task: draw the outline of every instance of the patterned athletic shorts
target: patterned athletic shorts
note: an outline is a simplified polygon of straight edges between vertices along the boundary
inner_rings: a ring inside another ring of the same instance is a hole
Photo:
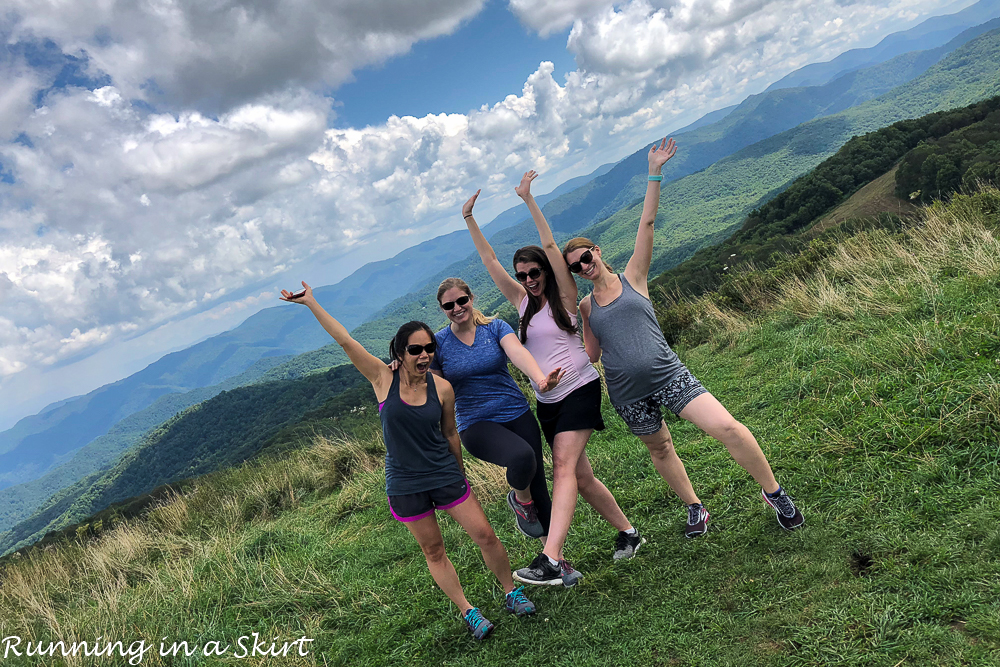
[[[638,436],[651,435],[660,429],[662,418],[661,405],[677,415],[696,397],[708,392],[686,367],[680,374],[655,393],[638,401],[622,406],[614,406],[619,415],[626,423],[633,434]]]

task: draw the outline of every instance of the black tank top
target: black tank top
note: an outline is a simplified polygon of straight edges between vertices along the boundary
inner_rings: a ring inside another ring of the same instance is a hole
[[[393,373],[393,379],[387,398],[380,406],[380,414],[386,451],[386,484],[387,496],[403,495],[427,491],[463,481],[464,477],[441,431],[442,407],[437,394],[432,373],[427,373],[427,400],[423,405],[415,406],[407,404],[401,399],[399,392],[400,374],[398,370]]]

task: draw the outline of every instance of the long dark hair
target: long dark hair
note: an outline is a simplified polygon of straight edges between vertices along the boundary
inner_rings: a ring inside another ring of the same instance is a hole
[[[425,331],[430,337],[432,341],[436,341],[435,337],[433,332],[427,324],[421,321],[410,321],[400,327],[395,335],[392,339],[389,344],[390,359],[402,362],[408,339],[414,333],[421,330]]]
[[[554,320],[559,328],[574,335],[577,333],[577,327],[573,325],[560,297],[558,284],[550,263],[547,258],[543,249],[537,246],[526,246],[516,251],[513,258],[513,264],[515,268],[518,263],[535,263],[540,266],[546,277],[544,294],[552,312]],[[524,314],[520,317],[519,336],[523,345],[527,340],[527,329],[532,318],[542,307],[540,300],[526,290],[528,301]]]

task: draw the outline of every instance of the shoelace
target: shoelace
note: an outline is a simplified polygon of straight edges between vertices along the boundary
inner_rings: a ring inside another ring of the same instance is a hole
[[[506,595],[513,605],[522,604],[530,604],[530,603],[523,591],[523,587],[518,587]]]
[[[783,493],[776,498],[768,498],[777,508],[784,517],[791,518],[795,516],[796,510],[793,500],[789,495]]]
[[[575,570],[567,560],[564,559],[559,561],[560,571],[562,575],[566,575],[575,572]]]
[[[473,630],[478,630],[479,626],[486,621],[485,617],[483,616],[478,608],[472,608],[467,613],[465,618],[467,622]]]
[[[687,521],[688,525],[695,525],[699,523],[702,517],[703,505],[688,505],[688,519]]]
[[[537,513],[535,503],[531,502],[530,504],[524,505],[522,504],[521,506],[525,513],[525,520],[530,523],[534,523],[538,521]]]

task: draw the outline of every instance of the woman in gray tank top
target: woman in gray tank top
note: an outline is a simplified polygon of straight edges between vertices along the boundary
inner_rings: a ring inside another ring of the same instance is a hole
[[[454,392],[451,384],[441,376],[436,378],[429,372],[436,345],[433,333],[423,322],[404,323],[390,344],[391,357],[399,362],[397,370],[392,370],[351,337],[345,327],[326,312],[316,301],[309,286],[304,282],[305,291],[295,294],[282,289],[282,300],[306,305],[324,328],[343,349],[356,368],[371,382],[378,401],[386,449],[386,487],[391,514],[408,528],[420,546],[434,581],[459,609],[474,637],[484,639],[494,627],[466,598],[455,569],[446,554],[435,511],[445,511],[458,522],[480,548],[484,560],[506,592],[504,605],[507,611],[521,616],[535,613],[535,607],[520,588],[514,586],[508,554],[494,532],[478,500],[466,481],[454,410]]]
[[[616,275],[602,259],[600,247],[586,238],[571,239],[562,252],[571,271],[593,282],[593,291],[579,303],[586,352],[593,363],[603,359],[608,392],[613,406],[632,431],[648,448],[657,471],[689,508],[685,535],[690,538],[707,532],[709,514],[695,492],[684,467],[673,446],[671,436],[661,414],[662,405],[724,444],[732,457],[761,485],[763,499],[775,510],[779,524],[788,531],[803,526],[803,517],[792,499],[776,481],[769,464],[750,430],[735,419],[698,381],[679,360],[662,335],[648,293],[647,278],[652,256],[655,218],[658,210],[662,167],[676,152],[674,141],[664,139],[649,150],[649,178],[634,249],[623,273]]]

